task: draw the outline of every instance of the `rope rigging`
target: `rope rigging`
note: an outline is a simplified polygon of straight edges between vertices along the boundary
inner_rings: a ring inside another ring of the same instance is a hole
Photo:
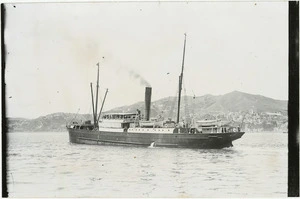
[[[80,108],[78,108],[78,110],[75,116],[71,119],[69,123],[72,123],[76,118],[80,110]]]
[[[175,110],[176,103],[178,99],[178,90],[177,90],[174,96],[176,97],[170,97],[170,100],[173,98],[170,109],[168,114],[168,118],[170,118],[172,120],[176,119],[174,118],[173,117],[175,112],[176,114],[176,108]]]
[[[187,97],[185,83],[183,80],[184,94],[184,107],[185,117],[185,121],[188,125],[191,121],[191,120],[189,108],[188,95]]]

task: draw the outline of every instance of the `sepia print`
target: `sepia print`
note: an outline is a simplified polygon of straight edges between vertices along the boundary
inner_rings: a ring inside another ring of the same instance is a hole
[[[94,2],[82,3],[8,3],[3,5],[5,12],[4,40],[5,46],[5,109],[7,132],[7,160],[6,177],[8,197],[179,197],[287,197],[288,185],[288,18],[288,2]]]

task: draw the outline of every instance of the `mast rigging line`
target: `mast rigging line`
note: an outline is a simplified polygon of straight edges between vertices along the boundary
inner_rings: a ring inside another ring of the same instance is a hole
[[[78,108],[77,112],[73,118],[71,119],[69,123],[73,122],[77,116],[80,110],[80,108]]]
[[[95,116],[94,103],[93,90],[92,83],[90,83],[91,90],[92,104],[93,116],[94,124],[95,126],[96,119],[95,121]]]
[[[173,98],[171,103],[171,107],[168,114],[168,118],[171,118],[173,121],[173,117],[174,111],[176,114],[176,109],[174,109],[175,107],[178,96],[177,93],[178,95],[177,89],[176,92],[174,96],[175,97],[170,97],[169,102],[171,99],[172,98]],[[175,121],[175,118],[174,119]]]
[[[184,95],[184,105],[185,119],[186,123],[187,123],[191,122],[189,121],[190,119],[190,112],[189,110],[190,106],[189,102],[189,98],[186,93],[186,90],[185,83],[183,80]]]
[[[105,95],[103,100],[102,103],[100,110],[99,115],[97,119],[97,125],[98,123],[100,118],[100,114],[101,115],[104,104],[108,91],[108,89],[106,89]]]
[[[99,83],[99,63],[97,63],[98,68],[97,77],[97,84],[96,88],[97,86],[96,91],[96,101],[95,108],[94,119],[95,117],[94,121],[97,122],[97,117],[98,109],[97,111],[98,106],[97,108],[98,104],[98,97]],[[95,127],[96,127],[99,125],[96,123],[94,123]]]
[[[182,84],[183,76],[184,64],[185,56],[186,40],[186,33],[184,34],[185,36],[184,42],[183,55],[182,66],[181,73],[179,77],[179,88],[178,101],[178,105],[177,120],[176,122],[179,123],[180,111],[180,106],[181,96]]]
[[[106,92],[103,100],[101,106],[99,113],[99,116],[98,113],[98,100],[99,84],[99,63],[95,64],[98,66],[97,71],[97,81],[96,85],[97,83],[96,90],[96,102],[94,105],[94,99],[93,92],[92,83],[90,83],[91,85],[91,91],[92,101],[93,113],[94,127],[96,128],[98,127],[98,123],[100,118],[100,116],[102,112],[105,100],[107,95],[108,89],[106,89]]]

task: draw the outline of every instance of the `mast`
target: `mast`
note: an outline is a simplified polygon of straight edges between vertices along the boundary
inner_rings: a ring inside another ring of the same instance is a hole
[[[98,101],[98,97],[99,83],[99,63],[97,63],[98,68],[97,77],[97,81],[96,94],[96,98],[95,111],[94,115],[95,119],[95,122],[97,122],[97,111]],[[95,123],[95,127],[96,127],[99,125]]]
[[[178,102],[178,106],[177,119],[177,123],[179,123],[180,112],[180,108],[181,94],[182,87],[183,73],[184,65],[185,55],[186,39],[186,33],[183,35],[185,35],[184,44],[183,54],[182,67],[181,73],[179,77],[179,89]]]
[[[91,90],[92,102],[93,115],[94,127],[96,125],[96,121],[94,107],[94,103],[93,90],[92,83],[90,83]]]
[[[106,89],[106,92],[101,106],[99,114],[97,121],[97,125],[98,124],[100,117],[100,116],[102,112],[102,111],[105,101],[108,91],[108,89]]]

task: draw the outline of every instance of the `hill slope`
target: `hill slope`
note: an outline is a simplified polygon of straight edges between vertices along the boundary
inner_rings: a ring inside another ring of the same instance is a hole
[[[264,112],[286,112],[287,108],[287,101],[281,100],[277,100],[259,95],[254,95],[241,92],[237,91],[233,91],[224,95],[220,95],[216,96],[212,95],[206,95],[194,98],[190,96],[182,96],[182,103],[180,111],[184,113],[186,111],[191,114],[201,115],[214,112],[240,112],[252,110],[259,113]],[[173,115],[177,113],[177,97],[168,97],[152,102],[151,113],[152,116],[156,116],[158,114],[163,114],[164,116]],[[144,102],[140,102],[129,106],[125,106],[116,108],[109,111],[110,112],[135,112],[137,109],[144,110]]]
[[[287,106],[287,101],[280,100],[276,100],[259,95],[254,95],[236,91],[222,95],[215,96],[213,95],[206,95],[197,97],[185,96],[182,97],[181,116],[191,115],[196,118],[211,118],[211,115],[222,114],[227,116],[237,112],[241,115],[244,112],[251,111],[257,113],[264,113],[268,112],[273,113],[282,113],[286,114]],[[7,121],[8,130],[11,132],[21,131],[30,132],[55,131],[66,131],[66,124],[73,120],[81,121],[91,120],[91,114],[59,113],[54,113],[48,115],[39,117],[35,119],[13,118],[8,118]],[[177,97],[168,97],[152,102],[151,107],[151,116],[154,117],[159,114],[164,116],[166,118],[171,118],[175,119],[177,112]],[[134,112],[138,109],[144,112],[144,102],[139,102],[129,106],[125,106],[112,109],[107,112]]]

